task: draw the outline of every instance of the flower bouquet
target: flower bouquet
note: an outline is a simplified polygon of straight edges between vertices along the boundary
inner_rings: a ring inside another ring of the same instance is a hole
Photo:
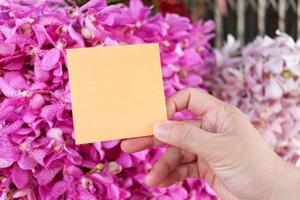
[[[283,33],[279,33],[276,38],[272,39],[267,36],[263,37],[258,37],[244,48],[240,49],[239,43],[235,41],[233,37],[229,35],[227,43],[223,48],[215,52],[216,58],[216,68],[212,80],[211,89],[214,95],[233,104],[238,107],[248,115],[253,124],[257,127],[268,142],[275,150],[280,155],[287,160],[300,166],[300,91],[300,41],[295,42],[291,37]]]
[[[206,87],[203,78],[210,70],[210,66],[206,64],[205,59],[213,57],[209,42],[213,35],[214,23],[209,21],[205,23],[191,23],[189,19],[173,14],[150,16],[151,8],[144,6],[140,0],[131,0],[128,6],[121,4],[107,5],[105,0],[92,0],[80,7],[70,6],[64,1],[54,0],[44,2],[32,0],[23,0],[18,3],[14,1],[1,1],[0,10],[0,168],[0,199],[109,199],[200,199],[215,199],[213,193],[201,180],[189,180],[167,188],[152,188],[144,185],[144,175],[152,166],[164,149],[147,150],[132,154],[125,153],[120,150],[119,141],[101,142],[84,145],[75,145],[73,134],[72,114],[65,52],[66,48],[77,48],[99,46],[145,43],[159,43],[161,52],[161,61],[164,79],[166,97],[187,86]],[[189,117],[185,113],[181,113],[180,117]]]

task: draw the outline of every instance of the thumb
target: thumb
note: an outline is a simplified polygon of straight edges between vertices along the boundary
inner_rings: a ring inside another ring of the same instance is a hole
[[[217,142],[212,140],[216,139],[215,134],[207,132],[191,124],[186,123],[177,121],[163,121],[155,124],[153,129],[154,135],[157,139],[165,143],[181,148],[193,153],[198,154],[202,154],[203,157],[209,153],[212,153],[214,144]]]

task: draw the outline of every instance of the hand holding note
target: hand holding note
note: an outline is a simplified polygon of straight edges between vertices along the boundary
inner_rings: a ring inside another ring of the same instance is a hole
[[[152,168],[145,178],[145,182],[151,186],[155,186],[166,187],[183,180],[187,178],[204,178],[218,195],[220,199],[229,200],[236,200],[241,199],[246,200],[282,200],[280,199],[296,200],[300,200],[300,170],[282,159],[274,153],[243,113],[232,105],[222,102],[206,93],[193,88],[187,88],[176,93],[167,99],[167,111],[170,119],[176,112],[186,109],[201,117],[201,120],[172,121],[159,122],[154,127],[155,137],[147,137],[130,139],[123,141],[121,146],[123,150],[131,153],[148,148],[155,147],[168,144],[168,148]]]

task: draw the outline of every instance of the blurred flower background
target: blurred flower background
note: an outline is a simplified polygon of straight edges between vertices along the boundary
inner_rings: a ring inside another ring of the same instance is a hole
[[[218,199],[203,180],[187,180],[167,188],[149,187],[144,184],[144,176],[163,152],[165,148],[160,148],[129,154],[121,152],[118,141],[105,142],[83,145],[74,145],[72,117],[65,52],[67,48],[149,43],[156,42],[160,45],[162,67],[166,97],[187,86],[204,89],[218,97],[241,108],[278,154],[299,167],[300,143],[299,137],[300,125],[300,42],[295,41],[300,32],[300,26],[295,17],[300,15],[300,4],[295,1],[215,0],[129,0],[89,0],[52,0],[46,1],[26,0],[14,1],[0,0],[0,168],[0,199],[167,199],[198,199],[211,200]],[[176,115],[177,119],[193,118],[192,113],[182,112]]]
[[[258,37],[252,42],[240,50],[240,43],[235,41],[233,37],[229,36],[227,42],[222,49],[215,51],[216,64],[214,69],[215,73],[210,76],[212,81],[211,90],[214,95],[240,108],[243,112],[247,114],[252,122],[260,131],[266,140],[275,150],[282,157],[300,167],[300,119],[300,41],[296,42],[289,36],[283,33],[278,33],[274,40],[267,36],[263,37]]]

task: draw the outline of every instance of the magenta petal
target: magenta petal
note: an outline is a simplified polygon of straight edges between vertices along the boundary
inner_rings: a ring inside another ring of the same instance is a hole
[[[40,172],[34,175],[37,180],[40,186],[41,185],[46,185],[52,181],[53,179],[57,174],[63,167],[63,163],[60,161],[58,160],[54,162],[51,165],[44,169]]]
[[[48,134],[46,134],[48,138],[56,139],[57,141],[62,142],[63,142],[62,134],[62,130],[58,128],[52,128],[46,133]]]
[[[63,69],[60,63],[58,63],[58,67],[56,67],[53,71],[53,75],[59,77],[63,76]]]
[[[110,149],[115,147],[121,142],[118,140],[114,140],[116,141],[112,141],[102,142],[102,147],[106,149]]]
[[[122,165],[123,168],[127,168],[132,166],[132,160],[130,155],[126,153],[121,153],[118,159],[117,158],[117,162],[121,165]]]
[[[147,155],[149,151],[150,150],[142,150],[144,151],[135,152],[137,153],[132,153],[133,156],[139,160],[145,160]]]
[[[30,124],[32,123],[36,120],[37,116],[29,111],[27,112],[23,115],[23,119],[25,123]]]
[[[6,159],[0,158],[0,170],[2,168],[6,168],[11,166],[14,162],[14,160],[10,159]]]
[[[22,199],[22,197],[26,199],[27,200],[36,200],[36,196],[33,190],[32,189],[27,187],[27,188],[22,189],[15,192],[12,197],[15,199]]]
[[[68,187],[68,183],[65,181],[58,181],[60,182],[56,182],[53,187],[51,193],[51,197],[54,199],[56,199],[62,195],[67,191]]]
[[[166,65],[168,64],[172,64],[178,62],[179,58],[177,54],[173,52],[169,53],[163,53],[161,54],[162,60],[162,64]]]
[[[72,26],[71,24],[68,28],[70,37],[74,40],[75,40],[77,45],[79,46],[77,47],[84,47],[85,45],[84,41],[82,37],[82,35],[75,31],[73,27]]]
[[[35,161],[40,164],[40,165],[45,166],[44,160],[47,154],[46,150],[42,149],[36,149],[32,151],[32,155]]]
[[[131,194],[130,192],[122,188],[119,188],[120,195],[120,199],[126,199],[130,198]]]
[[[26,81],[22,75],[18,72],[12,71],[14,72],[9,72],[5,73],[4,80],[12,87],[18,89],[23,89],[28,88],[28,83],[27,85]]]
[[[81,169],[73,165],[72,165],[68,167],[67,168],[67,173],[70,174],[70,175],[76,177],[74,178],[79,178],[83,176],[84,175]]]
[[[24,123],[24,121],[22,120],[17,120],[11,124],[4,127],[0,129],[0,134],[2,135],[6,134],[10,134],[16,131],[20,128],[21,128]]]
[[[81,12],[82,12],[89,8],[101,8],[105,6],[106,6],[106,1],[104,0],[91,0],[87,2],[87,3],[80,7],[78,11]]]
[[[42,70],[49,71],[55,68],[60,58],[60,50],[56,48],[54,48],[50,50],[46,52],[46,53],[43,57],[41,62],[41,66],[40,66]]]
[[[176,89],[169,85],[166,85],[164,91],[164,92],[166,96],[170,96],[176,92]]]
[[[108,184],[112,184],[114,182],[114,178],[111,176],[103,175],[99,174],[95,174],[95,173],[91,175],[91,178],[95,181],[102,183]]]
[[[8,56],[13,54],[15,50],[15,45],[12,44],[0,43],[0,55],[4,56]]]
[[[51,105],[47,105],[42,108],[40,115],[42,118],[46,120],[50,127],[54,126],[52,121],[55,117],[58,111],[59,105],[60,104],[53,104]]]
[[[115,46],[119,45],[118,42],[108,37],[107,37],[103,43],[104,46]]]
[[[13,136],[11,140],[13,140],[11,141],[17,144],[21,144],[24,140],[25,141],[27,137],[26,135],[13,134]]]
[[[190,50],[186,50],[185,54],[182,59],[181,61],[182,63],[183,64],[187,66],[193,66],[200,63],[200,65],[203,61],[201,57],[200,58],[200,54],[193,49],[188,49]]]
[[[0,89],[5,96],[8,97],[20,97],[20,93],[14,88],[12,87],[0,77]]]
[[[0,114],[0,118],[1,120],[6,119],[17,119],[19,116],[13,111],[15,110],[14,107],[10,106],[9,106],[2,108]],[[2,126],[3,128],[3,125]]]
[[[168,78],[172,76],[174,74],[174,70],[173,70],[168,67],[163,67],[162,70],[163,76],[164,78]]]
[[[46,168],[48,168],[51,164],[52,166],[52,163],[60,160],[66,156],[66,153],[62,150],[64,149],[59,149],[61,150],[54,153],[50,155],[52,156],[47,157],[46,161],[45,159]]]
[[[104,149],[103,151],[101,142],[96,142],[98,143],[93,143],[93,144],[99,155],[101,161],[104,157],[105,155]]]
[[[0,28],[0,32],[7,38],[11,38],[14,34],[16,30],[16,28],[12,28],[6,25],[1,25]],[[1,50],[5,50],[5,46],[4,48]]]
[[[215,25],[214,21],[210,20],[206,21],[203,25],[204,28],[203,29],[204,33],[209,33],[213,32],[215,28]]]
[[[23,68],[24,64],[24,57],[19,57],[21,58],[16,58],[11,60],[8,64],[3,67],[4,69],[11,70],[21,70]]]
[[[40,82],[36,82],[34,83],[30,86],[30,90],[35,90],[46,89],[48,87],[46,83]]]
[[[21,135],[28,135],[28,134],[33,132],[34,131],[30,128],[21,128],[17,130],[16,133],[16,134]]]
[[[119,189],[115,184],[111,184],[107,186],[107,198],[110,199],[119,199],[120,193]]]
[[[94,23],[91,22],[90,18],[86,18],[85,20],[85,24],[88,29],[83,29],[86,30],[90,30],[87,33],[89,34],[85,34],[85,32],[82,33],[83,37],[86,36],[88,36],[87,39],[93,39],[95,37],[101,37],[102,35],[102,33],[95,27]]]
[[[184,31],[176,31],[178,32],[174,32],[172,35],[173,38],[176,39],[180,40],[185,38],[188,37],[189,33],[190,32]]]
[[[20,169],[18,165],[14,165],[14,168],[12,170],[12,179],[14,183],[17,187],[19,189],[20,189],[24,188],[27,184],[29,179],[28,172],[24,170]]]
[[[64,150],[69,154],[67,155],[71,163],[76,164],[74,165],[79,165],[81,164],[83,159],[82,158],[82,157],[78,152],[71,148],[68,148]]]
[[[65,104],[60,104],[58,108],[58,111],[56,115],[57,119],[61,121],[65,121],[69,116],[69,113],[67,109],[66,110],[67,105]]]
[[[144,7],[143,3],[139,0],[131,0],[130,3],[129,7],[130,13],[133,19],[138,19],[140,15],[141,10],[144,8]]]
[[[44,105],[45,101],[43,96],[39,94],[35,94],[30,101],[29,105],[31,109],[38,109],[40,108]]]
[[[47,38],[44,31],[43,30],[42,26],[38,24],[35,24],[33,27],[33,29],[37,38],[38,43],[39,47],[41,47],[47,39]]]
[[[50,77],[50,73],[47,71],[41,69],[41,60],[37,58],[36,58],[34,66],[34,70],[35,78],[39,81],[43,82],[47,81]]]
[[[176,185],[174,185],[169,188],[168,187],[168,192],[172,200],[173,198],[174,200],[176,199],[180,200],[178,199],[186,199],[188,197],[188,193],[187,190],[179,185],[174,184]]]
[[[17,161],[20,168],[26,170],[33,170],[34,172],[34,169],[37,164],[33,158],[32,155],[28,155],[26,152],[22,152],[20,159]]]
[[[193,75],[191,75],[183,79],[184,82],[190,86],[198,86],[203,84],[204,82],[204,81],[201,76]]]

